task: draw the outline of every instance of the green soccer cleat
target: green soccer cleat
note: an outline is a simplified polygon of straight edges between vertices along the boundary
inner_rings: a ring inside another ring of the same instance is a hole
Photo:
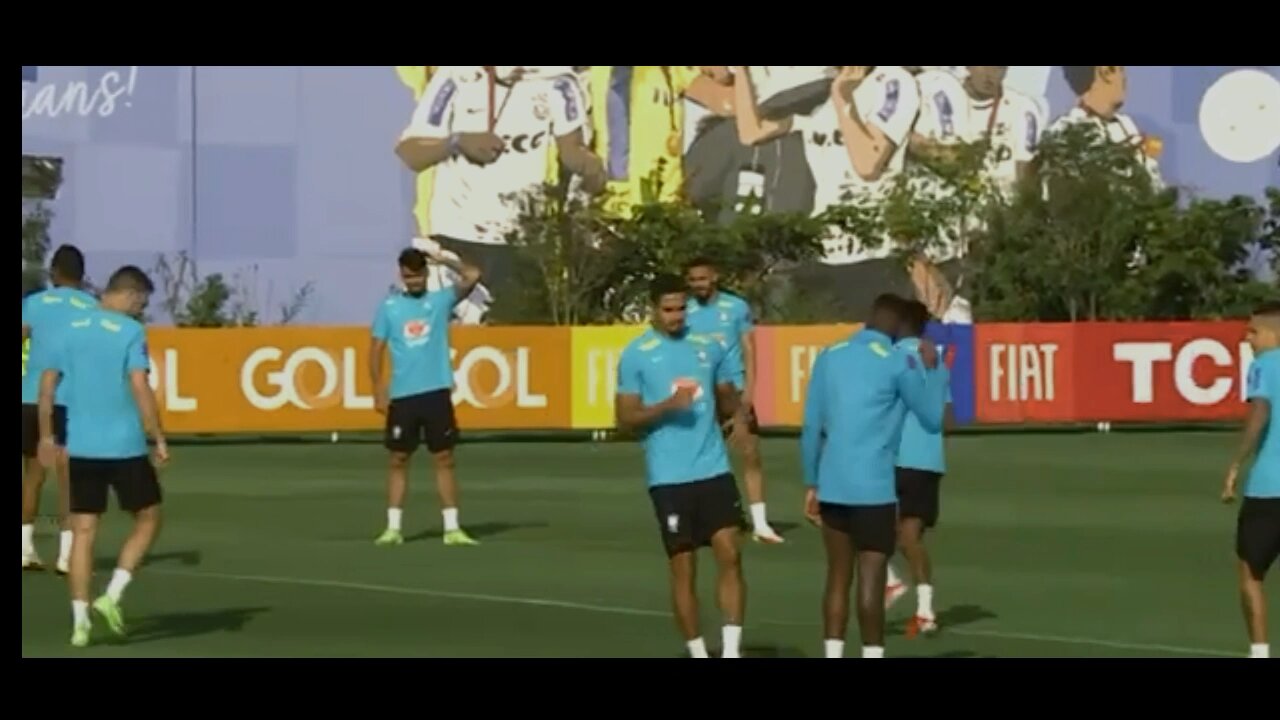
[[[104,595],[94,601],[92,608],[102,616],[111,632],[123,638],[127,633],[123,615],[119,603],[108,596]]]
[[[398,546],[404,544],[404,537],[400,530],[388,529],[374,541],[376,546]]]
[[[70,643],[73,647],[82,648],[86,647],[90,644],[91,638],[91,624],[85,623],[74,626],[73,633]]]
[[[459,529],[444,533],[443,541],[446,546],[475,546],[480,544],[479,542],[468,535],[464,530]]]

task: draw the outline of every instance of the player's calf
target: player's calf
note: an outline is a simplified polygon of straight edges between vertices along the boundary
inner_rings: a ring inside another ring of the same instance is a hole
[[[741,555],[736,540],[735,528],[729,527],[717,532],[712,538],[711,543],[718,569],[717,596],[723,618],[722,637],[722,658],[740,658],[742,628],[745,615],[746,585],[742,568]]]

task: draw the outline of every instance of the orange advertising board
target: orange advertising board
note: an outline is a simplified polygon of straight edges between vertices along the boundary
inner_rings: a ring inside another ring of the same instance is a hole
[[[152,380],[167,428],[173,432],[252,432],[380,429],[383,419],[373,410],[373,395],[368,366],[369,331],[362,327],[274,327],[187,330],[168,328],[150,328],[148,338],[153,367]],[[452,397],[463,429],[484,429],[569,427],[571,408],[569,386],[570,341],[568,328],[505,327],[501,328],[461,328],[451,331],[455,385]]]
[[[811,326],[776,326],[758,327],[756,331],[757,373],[760,379],[756,388],[756,410],[761,423],[768,426],[799,426],[803,418],[804,400],[811,370],[818,353],[824,348],[855,333],[861,325],[815,325]]]

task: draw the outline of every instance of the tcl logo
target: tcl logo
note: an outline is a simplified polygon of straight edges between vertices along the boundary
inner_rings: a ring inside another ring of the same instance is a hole
[[[1181,398],[1192,404],[1202,406],[1216,405],[1229,397],[1234,390],[1241,401],[1245,399],[1247,371],[1253,359],[1252,348],[1245,342],[1230,347],[1215,339],[1201,338],[1191,340],[1178,347],[1168,341],[1123,342],[1114,344],[1112,356],[1115,361],[1130,364],[1131,401],[1136,404],[1149,404],[1164,401],[1156,393],[1155,373],[1172,373],[1174,387]]]

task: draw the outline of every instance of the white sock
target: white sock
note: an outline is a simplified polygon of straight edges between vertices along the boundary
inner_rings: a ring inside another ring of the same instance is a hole
[[[902,583],[901,579],[897,574],[891,563],[887,567],[887,584],[890,586],[901,585]]]
[[[22,524],[22,551],[23,555],[31,554],[34,550],[33,543],[34,525],[30,524]]]
[[[1270,646],[1266,643],[1258,643],[1256,644],[1252,644],[1250,650],[1250,658],[1270,658]]]
[[[768,526],[765,503],[760,502],[750,504],[750,510],[753,527],[758,530],[762,529]]]
[[[722,629],[722,658],[740,658],[740,648],[742,631],[742,627],[737,625],[725,625]]]
[[[933,602],[933,589],[931,585],[927,584],[921,584],[916,587],[917,597],[918,602],[917,607],[917,615],[920,617],[934,619]]]
[[[686,643],[688,650],[692,658],[709,658],[709,656],[704,640],[700,637]]]
[[[72,605],[74,626],[77,627],[90,624],[89,611],[89,606],[88,602],[79,600],[73,600]]]
[[[445,508],[442,512],[445,532],[452,532],[460,529],[457,508]]]
[[[121,568],[117,568],[114,573],[110,581],[106,590],[106,595],[114,601],[119,602],[132,577],[130,572]]]
[[[862,652],[862,658],[884,658],[884,648],[879,646],[864,646]]]
[[[396,531],[400,531],[402,527],[402,508],[389,508],[387,511],[387,529]]]
[[[60,532],[59,554],[58,556],[59,562],[64,562],[69,561],[71,552],[74,534],[72,530],[64,530]]]
[[[824,641],[824,657],[829,659],[832,658],[843,658],[845,642],[842,640],[835,640],[829,639]]]

